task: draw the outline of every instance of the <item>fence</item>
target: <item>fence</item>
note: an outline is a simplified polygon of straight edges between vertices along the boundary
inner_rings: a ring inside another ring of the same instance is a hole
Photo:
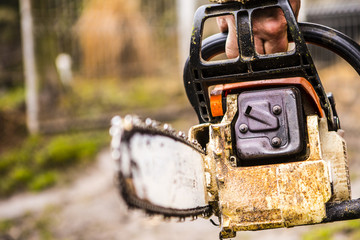
[[[20,85],[23,82],[22,65],[21,40],[20,35],[20,25],[19,14],[17,10],[19,8],[18,1],[14,1],[10,2],[0,2],[0,92],[9,87],[16,85]]]
[[[350,3],[342,2],[342,3],[327,5],[329,6],[316,7],[308,6],[307,15],[307,21],[324,25],[328,26],[337,30],[347,35],[356,41],[360,41],[360,3]],[[326,50],[317,47],[311,46],[310,49],[312,53],[314,59],[320,67],[329,65],[333,64],[337,62],[339,58],[334,54]]]
[[[46,62],[50,59],[54,60],[61,53],[66,53],[71,56],[74,70],[82,70],[90,77],[112,74],[130,74],[136,64],[139,69],[138,61],[145,59],[145,54],[155,42],[161,45],[176,34],[175,22],[174,1],[148,1],[144,0],[140,1],[108,0],[110,1],[90,0],[41,0],[33,2],[33,11],[35,34],[35,38],[40,48],[38,55],[45,55]],[[119,73],[119,61],[122,65],[122,72]],[[167,52],[158,50],[157,54]],[[121,62],[126,55],[127,61]],[[46,53],[40,50],[46,47]]]
[[[40,118],[46,128],[57,125],[59,119],[69,118],[69,122],[75,122],[74,117],[89,120],[89,112],[84,114],[84,109],[99,105],[107,100],[96,98],[98,94],[108,94],[96,91],[96,84],[106,84],[110,80],[120,88],[121,82],[125,83],[135,78],[156,76],[165,72],[170,73],[178,70],[177,57],[177,51],[176,0],[136,0],[132,1],[120,0],[39,0],[32,2],[32,13],[34,21],[34,31],[36,62],[40,85]],[[105,119],[104,125],[107,126],[109,112],[118,110],[119,106],[105,103],[95,114],[90,116],[96,123],[101,119]],[[91,96],[85,96],[92,99],[83,100],[84,94],[80,97],[78,93],[91,85],[95,87]],[[72,84],[76,81],[81,84]],[[60,128],[70,128],[65,126]]]

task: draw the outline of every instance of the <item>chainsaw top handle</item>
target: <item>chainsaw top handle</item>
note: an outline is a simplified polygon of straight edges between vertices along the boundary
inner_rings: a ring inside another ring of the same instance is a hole
[[[201,123],[208,122],[215,122],[219,120],[211,114],[210,106],[209,87],[214,85],[294,77],[304,77],[313,87],[320,100],[321,105],[328,120],[329,130],[335,130],[339,128],[337,116],[334,116],[331,104],[322,85],[306,44],[306,42],[315,44],[328,49],[338,54],[351,64],[360,75],[360,46],[355,42],[343,34],[333,29],[320,25],[305,23],[298,24],[288,0],[263,0],[261,1],[251,1],[246,3],[234,2],[223,4],[206,5],[199,8],[195,14],[194,25],[191,41],[190,56],[185,66],[184,75],[184,83],[187,95],[198,116]],[[288,39],[294,42],[295,48],[291,51],[275,54],[263,55],[256,53],[252,31],[252,16],[254,11],[276,7],[282,9],[288,25]],[[222,61],[207,61],[214,56],[224,52],[227,34],[218,34],[202,41],[204,24],[207,19],[226,15],[234,16],[237,28],[239,54],[239,58]]]

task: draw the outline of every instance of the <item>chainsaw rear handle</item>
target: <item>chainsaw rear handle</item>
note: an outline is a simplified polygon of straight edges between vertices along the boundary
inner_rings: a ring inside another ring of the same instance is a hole
[[[358,73],[360,76],[360,47],[357,43],[347,36],[340,32],[325,26],[311,23],[299,23],[299,27],[307,43],[314,44],[327,49],[335,53],[340,56],[350,64]],[[345,220],[360,219],[360,199],[346,201],[338,203],[330,203],[326,205],[327,216],[322,223],[326,223]],[[208,60],[214,56],[224,52],[227,37],[227,33],[219,33],[208,38],[203,41],[202,46],[201,53],[204,60]],[[200,119],[201,119],[201,115],[196,104],[187,87],[188,98],[195,109]],[[186,64],[184,77],[185,85],[188,80],[189,82],[190,72],[189,59]]]

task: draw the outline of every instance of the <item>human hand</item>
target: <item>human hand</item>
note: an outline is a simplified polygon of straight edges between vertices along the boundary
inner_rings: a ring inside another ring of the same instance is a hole
[[[283,11],[279,8],[271,8],[255,12],[253,16],[253,24],[252,28],[254,36],[254,40],[255,48],[258,54],[269,54],[281,52],[286,52],[288,48],[287,29],[287,23]],[[226,54],[229,59],[235,58],[239,55],[235,20],[233,16],[223,16],[217,18],[217,23],[221,32],[228,32],[228,36],[226,44]],[[300,8],[300,0],[290,0],[291,5],[297,18]]]

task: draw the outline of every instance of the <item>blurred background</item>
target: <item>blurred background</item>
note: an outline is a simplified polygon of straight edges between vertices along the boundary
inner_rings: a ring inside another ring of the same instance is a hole
[[[197,119],[186,97],[182,81],[182,68],[188,55],[193,15],[197,7],[209,2],[205,0],[105,0],[1,0],[0,5],[0,239],[61,239],[217,239],[218,229],[205,220],[182,223],[165,223],[159,218],[147,218],[140,212],[129,212],[117,194],[113,179],[115,167],[109,155],[109,142],[108,129],[111,118],[115,115],[135,114],[170,123],[179,130],[187,131],[190,126],[197,124]],[[326,90],[334,93],[348,144],[353,184],[353,197],[360,197],[360,185],[357,172],[360,168],[358,148],[360,148],[358,120],[360,113],[358,92],[360,85],[358,74],[342,60],[326,50],[311,46],[311,50]],[[334,0],[302,0],[300,20],[324,24],[345,33],[358,42],[360,38],[360,4],[358,0],[342,2]],[[340,224],[241,234],[238,239],[312,239],[360,239],[360,222],[355,221]]]

